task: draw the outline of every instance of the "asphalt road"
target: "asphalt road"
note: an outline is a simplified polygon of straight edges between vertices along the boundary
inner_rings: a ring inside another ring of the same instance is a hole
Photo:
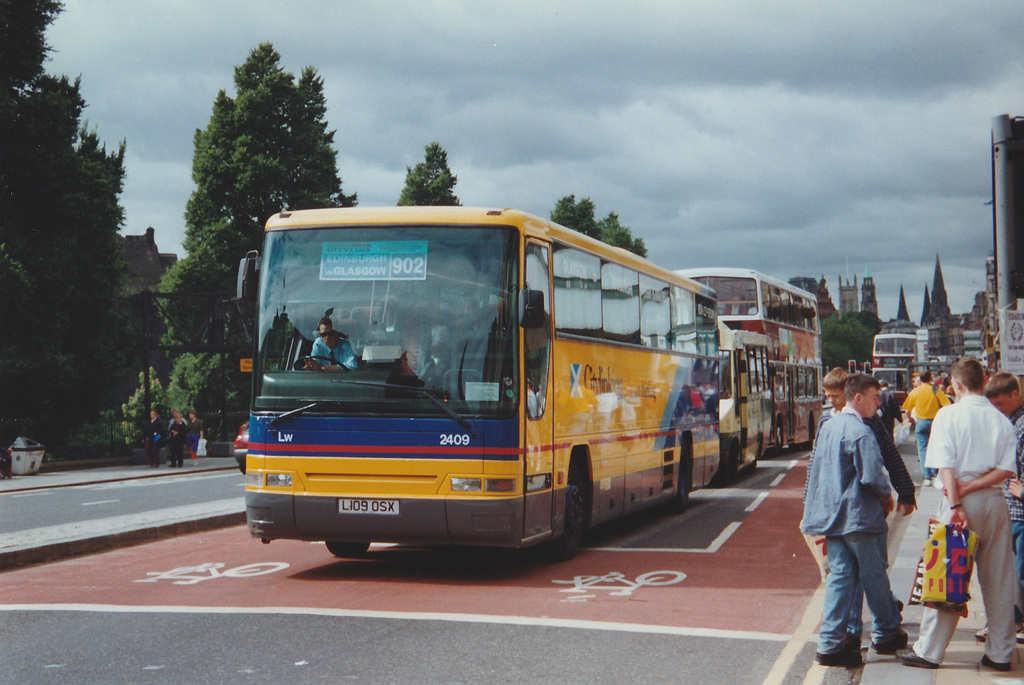
[[[282,541],[262,546],[241,525],[5,572],[0,639],[0,682],[170,683],[229,682],[477,683],[481,682],[642,683],[802,683],[813,657],[813,628],[805,617],[820,578],[797,531],[804,473],[795,453],[765,462],[730,489],[699,491],[683,516],[652,510],[591,532],[581,553],[573,561],[552,565],[531,552],[491,550],[431,550],[374,545],[366,559],[342,560],[332,557],[322,544]],[[155,499],[175,495],[175,486],[163,484],[97,488],[41,500],[87,509],[106,499],[140,499],[165,507]],[[236,473],[219,478],[191,478],[182,490],[198,489],[200,482],[231,491]],[[827,684],[849,683],[849,671],[832,668]]]
[[[42,488],[15,492],[7,492],[0,496],[0,535],[41,527],[96,520],[116,516],[138,514],[154,510],[244,497],[244,476],[237,469],[191,473],[175,471],[172,478],[170,469],[161,465],[161,472],[167,472],[168,477],[130,479],[84,485]]]

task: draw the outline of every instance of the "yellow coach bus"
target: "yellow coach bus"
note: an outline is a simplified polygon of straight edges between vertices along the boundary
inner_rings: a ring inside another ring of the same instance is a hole
[[[374,542],[522,547],[548,542],[559,559],[573,556],[587,527],[663,501],[684,508],[691,490],[708,484],[719,466],[717,310],[709,289],[638,257],[542,219],[513,210],[403,207],[306,210],[278,213],[267,222],[262,256],[249,255],[239,267],[239,296],[258,302],[245,507],[250,534],[260,539],[322,540],[336,556],[359,556]]]

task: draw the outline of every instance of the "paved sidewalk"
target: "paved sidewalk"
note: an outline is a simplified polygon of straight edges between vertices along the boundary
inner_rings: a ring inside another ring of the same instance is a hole
[[[0,536],[0,570],[154,541],[169,537],[245,523],[244,497],[236,497],[217,501],[155,510],[143,513],[30,529]],[[164,463],[157,469],[147,465],[119,466],[41,473],[0,480],[0,498],[46,488],[84,486],[107,482],[146,478],[172,478],[208,471],[235,470],[237,466],[233,458],[200,458],[197,465],[171,469]]]
[[[1012,672],[1001,673],[980,666],[980,660],[984,653],[983,645],[975,640],[975,632],[985,625],[986,619],[979,586],[975,577],[971,585],[972,600],[969,606],[969,617],[961,619],[942,666],[936,670],[913,668],[902,665],[891,656],[881,656],[869,649],[860,682],[863,685],[889,685],[893,683],[904,685],[1007,685],[1024,684],[1024,665],[1021,660],[1021,648],[1014,652]],[[904,601],[909,597],[916,569],[927,534],[928,521],[937,511],[942,495],[934,486],[920,489],[918,496],[919,507],[909,523],[890,571],[891,584],[896,596]],[[904,611],[903,627],[909,634],[912,645],[918,635],[922,613],[921,606],[907,606]],[[920,473],[915,449],[904,453],[906,464],[919,483]],[[870,613],[865,609],[865,620],[869,621]]]

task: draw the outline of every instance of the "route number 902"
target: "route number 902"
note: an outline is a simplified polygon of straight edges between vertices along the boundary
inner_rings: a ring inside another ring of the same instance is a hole
[[[470,435],[466,434],[440,434],[440,446],[468,446],[470,443]]]

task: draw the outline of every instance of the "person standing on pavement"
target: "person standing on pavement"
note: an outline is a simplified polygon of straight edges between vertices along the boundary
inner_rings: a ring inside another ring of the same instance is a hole
[[[892,654],[907,644],[907,634],[900,629],[901,616],[887,576],[886,517],[895,505],[876,437],[862,420],[878,411],[880,387],[877,380],[864,374],[855,374],[845,384],[846,404],[841,411],[822,425],[811,456],[801,531],[806,534],[826,536],[830,572],[827,578],[822,620],[815,659],[820,665],[854,667],[863,664],[859,648],[851,649],[846,635],[857,584],[862,586],[874,619],[872,647],[880,654]]]
[[[1024,400],[1021,396],[1019,380],[1013,375],[1005,372],[999,372],[992,376],[984,387],[984,394],[991,403],[1011,421],[1016,438],[1016,476],[1006,481],[1003,487],[1004,498],[1007,503],[1011,525],[1012,544],[1015,556],[1017,581],[1015,608],[1015,621],[1018,627],[1016,640],[1018,644],[1024,644],[1024,630],[1020,626],[1024,613],[1024,486],[1021,481],[1024,477]],[[988,628],[987,626],[976,634],[978,641],[987,640]]]
[[[907,397],[902,407],[903,411],[909,413],[911,421],[914,426],[918,448],[919,458],[924,476],[923,485],[931,485],[936,475],[935,470],[926,467],[926,457],[932,422],[939,409],[951,403],[945,393],[936,392],[931,384],[932,377],[930,373],[926,371],[919,374],[920,383]]]
[[[188,427],[180,411],[176,408],[172,410],[172,417],[169,427],[170,434],[169,441],[169,467],[183,467],[183,455],[185,446],[187,441]]]
[[[916,487],[893,440],[892,432],[887,430],[880,415],[876,412],[863,420],[874,434],[883,458],[883,462],[893,488],[897,492],[898,502],[898,513],[903,516],[909,516],[917,508],[916,497]],[[839,367],[834,367],[823,379],[824,392],[832,407],[831,412],[825,413],[819,421],[816,434],[820,435],[821,429],[825,422],[843,410],[846,405],[845,386],[851,374]],[[845,645],[846,649],[859,652],[863,627],[863,611],[864,589],[858,582],[852,598]],[[805,483],[805,499],[808,488]],[[808,468],[808,477],[810,473],[810,462]]]
[[[150,418],[144,429],[144,434],[143,443],[145,451],[150,460],[150,467],[158,467],[160,459],[159,453],[160,443],[164,435],[164,425],[157,410],[154,409],[150,411]]]
[[[193,466],[198,465],[198,455],[197,451],[200,439],[205,439],[205,436],[202,422],[198,417],[195,409],[190,409],[188,413],[188,445],[190,450],[192,463]]]
[[[980,585],[989,628],[982,665],[1000,671],[1009,671],[1016,642],[1013,609],[1016,585],[1009,513],[1002,495],[1002,483],[1016,474],[1016,437],[1011,422],[983,396],[984,373],[980,363],[972,359],[964,359],[954,363],[952,381],[958,402],[939,411],[932,426],[926,465],[937,470],[944,492],[936,517],[940,523],[974,531],[979,537],[975,558],[976,577]],[[933,669],[940,667],[960,618],[959,614],[925,607],[918,639],[912,648],[897,651],[896,658],[905,665]]]
[[[892,439],[895,423],[902,420],[902,411],[899,403],[886,380],[880,380],[881,391],[880,394],[880,418],[884,425],[888,430],[888,434]]]

